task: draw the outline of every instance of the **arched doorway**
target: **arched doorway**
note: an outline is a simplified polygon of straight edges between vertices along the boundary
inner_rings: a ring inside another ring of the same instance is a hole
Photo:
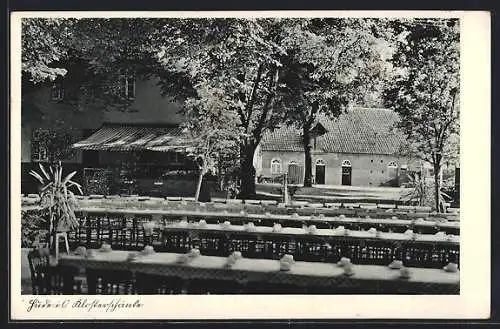
[[[326,164],[324,160],[320,159],[319,158],[316,162],[315,173],[315,184],[325,184],[326,168]]]
[[[288,180],[290,184],[301,184],[302,182],[302,172],[301,168],[295,161],[291,161],[288,166]]]
[[[273,158],[271,162],[271,175],[279,175],[281,172],[281,162],[279,158]]]
[[[344,160],[342,163],[342,185],[348,185],[348,186],[352,185],[352,169],[351,162],[348,160]]]

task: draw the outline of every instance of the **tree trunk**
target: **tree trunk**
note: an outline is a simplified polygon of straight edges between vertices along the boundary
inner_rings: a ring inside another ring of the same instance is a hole
[[[441,188],[440,179],[440,164],[438,163],[434,163],[433,168],[434,166],[434,199],[437,213],[438,212],[442,212],[441,206],[440,203],[440,186]]]
[[[204,170],[200,168],[199,173],[197,185],[195,196],[195,200],[198,201],[199,201],[200,193],[203,179],[204,171]]]
[[[218,173],[217,174],[217,179],[219,187],[219,190],[222,191],[224,190],[224,178],[222,172],[222,167],[220,159],[220,156],[217,162]]]
[[[303,142],[305,158],[305,169],[304,182],[303,186],[306,187],[312,187],[312,169],[311,146],[311,139],[309,125],[304,125],[303,130]]]
[[[303,124],[302,129],[303,127],[303,141],[305,160],[305,170],[304,183],[304,187],[312,187],[312,173],[311,144],[311,128],[316,118],[317,114],[319,110],[319,106],[317,102],[314,102],[311,106],[311,111],[308,115],[306,120]]]
[[[288,184],[288,175],[286,172],[284,175],[284,190],[283,201],[285,205],[288,205],[289,203]]]
[[[256,195],[255,174],[255,169],[253,165],[253,159],[256,148],[252,145],[241,145],[240,157],[241,173],[240,171],[241,188],[240,197],[243,199],[249,199]]]

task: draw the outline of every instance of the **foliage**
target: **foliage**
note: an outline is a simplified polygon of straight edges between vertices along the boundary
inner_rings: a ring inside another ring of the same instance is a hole
[[[150,46],[149,40],[154,36],[155,25],[159,21],[152,19],[96,19],[92,18],[70,19],[25,18],[22,22],[22,64],[23,98],[38,88],[47,86],[57,78],[64,82],[65,93],[71,91],[72,97],[64,97],[63,102],[75,103],[81,108],[95,107],[110,110],[128,110],[132,101],[123,94],[121,80],[126,76],[146,77],[155,70],[155,63],[152,59],[155,52]]]
[[[217,160],[218,168],[218,174],[219,178],[222,183],[222,187],[224,190],[224,186],[235,184],[237,184],[238,178],[240,176],[239,163],[239,151],[237,143],[236,143],[231,146],[224,149],[218,154],[218,162]]]
[[[120,89],[116,82],[125,71],[129,70],[137,75],[146,77],[157,76],[165,93],[185,101],[188,111],[195,107],[218,103],[221,111],[230,111],[239,116],[238,123],[244,130],[244,135],[237,135],[244,150],[243,169],[253,169],[252,162],[253,153],[272,114],[271,103],[276,85],[278,62],[275,55],[281,51],[274,41],[276,20],[264,20],[260,21],[237,19],[142,19],[118,19],[38,20],[24,22],[23,38],[30,41],[23,44],[23,52],[34,54],[23,59],[23,81],[29,80],[32,71],[39,72],[51,65],[60,69],[73,68],[74,59],[81,59],[84,73],[80,84],[82,100],[104,108],[128,108],[129,102],[120,98]],[[43,28],[45,23],[47,28],[44,32],[49,40],[58,36],[58,30],[51,25],[64,27],[64,40],[55,55],[47,55],[46,47],[36,45],[36,30],[33,26]],[[28,60],[46,55],[53,60]],[[39,79],[30,79],[34,82],[44,81],[44,76],[39,74]],[[232,127],[233,122],[227,121],[227,127]],[[200,116],[207,111],[200,111]]]
[[[416,204],[419,206],[435,206],[434,200],[433,193],[435,187],[433,181],[426,181],[426,178],[422,179],[417,173],[412,175],[408,175],[408,182],[409,190],[402,193],[400,200],[408,204]],[[439,209],[445,210],[444,204],[452,200],[450,195],[449,195],[440,188],[439,199]]]
[[[392,62],[396,79],[386,79],[392,84],[385,92],[385,102],[405,117],[402,125],[411,142],[420,145],[432,138],[421,138],[421,133],[433,129],[442,132],[436,135],[445,142],[455,129],[455,120],[448,122],[445,118],[458,117],[456,95],[458,91],[458,59],[456,26],[446,21],[399,21],[386,22],[364,19],[211,19],[131,18],[93,19],[23,19],[23,81],[37,82],[51,80],[67,71],[74,72],[75,86],[82,103],[90,102],[101,108],[127,109],[131,101],[121,96],[119,81],[125,74],[133,73],[139,77],[157,77],[165,95],[173,96],[185,104],[189,134],[200,141],[193,152],[215,164],[211,145],[214,140],[223,140],[230,135],[238,140],[239,170],[243,196],[255,193],[254,153],[265,132],[274,128],[285,120],[305,123],[303,115],[314,109],[318,113],[335,114],[351,100],[364,101],[361,95],[379,92],[381,84],[377,80],[387,73],[386,54],[382,54],[380,40],[386,38],[388,27],[394,31],[397,46]],[[429,153],[426,145],[418,151],[422,156],[436,154],[435,148]],[[217,126],[215,119],[220,113],[226,124]],[[217,131],[207,139],[209,128],[213,125]],[[225,143],[220,143],[219,150],[229,150]],[[232,157],[230,167],[234,167],[235,157]],[[200,132],[199,127],[205,128],[207,132]],[[440,150],[445,153],[447,143]]]
[[[164,43],[159,54],[164,69],[160,74],[164,91],[186,102],[210,103],[214,94],[219,97],[220,107],[236,114],[241,131],[240,140],[240,166],[242,195],[255,194],[255,170],[253,166],[254,153],[266,130],[273,129],[286,119],[295,123],[298,117],[303,121],[304,111],[314,108],[314,114],[307,116],[308,121],[313,121],[322,110],[336,115],[354,93],[352,87],[362,85],[365,78],[374,74],[360,69],[366,63],[365,59],[375,53],[369,46],[373,39],[371,30],[375,25],[359,19],[195,19],[172,23],[170,32],[175,36],[174,42]],[[207,94],[207,89],[218,90]]]
[[[59,76],[65,75],[67,71],[63,68],[53,66],[53,63],[67,55],[68,47],[66,43],[68,37],[70,20],[53,19],[31,18],[24,18],[22,21],[22,72],[27,75],[32,82],[40,82],[46,80],[54,80]]]
[[[43,242],[48,232],[48,228],[44,219],[44,211],[35,210],[29,211],[24,211],[24,209],[21,213],[21,246],[24,248],[28,248],[37,247],[37,245]]]
[[[209,104],[218,102],[218,109],[231,113],[231,118],[235,120],[228,122],[229,125],[236,124],[240,129],[239,140],[241,184],[244,196],[255,192],[253,156],[265,130],[276,122],[279,117],[273,104],[275,100],[281,64],[278,57],[285,53],[280,44],[282,20],[276,19],[261,19],[257,20],[241,19],[196,19],[182,22],[174,33],[176,37],[175,42],[164,46],[158,57],[163,65],[162,81],[165,92],[171,93],[188,103]]]
[[[419,175],[415,173],[414,175],[408,174],[408,181],[407,186],[409,187],[409,191],[404,191],[400,198],[403,202],[411,203],[415,202],[420,206],[424,206],[426,198],[427,189],[425,179],[421,179]]]
[[[221,159],[221,155],[227,155],[228,150],[233,150],[238,143],[239,130],[236,121],[235,113],[224,109],[221,105],[221,100],[225,96],[218,91],[208,87],[202,92],[218,95],[218,96],[207,97],[203,98],[210,101],[201,102],[200,100],[192,99],[186,102],[186,114],[188,119],[183,125],[187,145],[189,152],[188,156],[192,158],[199,168],[199,180],[196,193],[194,198],[198,199],[202,181],[204,175],[210,171],[216,172]]]
[[[459,59],[458,22],[435,21],[433,25],[415,22],[410,24],[398,23],[398,27],[404,29],[402,33],[405,37],[400,39],[397,50],[392,60],[395,66],[399,69],[399,73],[393,83],[384,94],[386,103],[401,115],[402,119],[400,123],[409,140],[420,152],[420,157],[432,163],[432,155],[434,151],[442,152],[447,145],[451,135],[458,133],[459,106],[458,102],[459,80]]]
[[[458,149],[457,138],[451,137],[459,135],[459,39],[458,20],[435,19],[429,20],[416,20],[394,21],[392,27],[398,35],[397,48],[392,59],[397,73],[391,84],[384,93],[385,104],[400,114],[401,118],[399,125],[420,158],[432,164],[435,172],[434,178],[435,200],[434,206],[439,210],[440,196],[439,177],[443,160],[455,156]],[[455,140],[455,147],[449,145]]]
[[[285,109],[285,122],[296,126],[302,130],[305,159],[305,173],[304,186],[311,186],[312,182],[311,147],[311,136],[314,125],[322,116],[335,117],[345,110],[350,101],[358,99],[360,87],[365,91],[375,84],[371,83],[384,73],[381,55],[376,47],[378,40],[375,35],[374,30],[380,22],[376,20],[366,19],[325,18],[321,19],[301,20],[294,24],[288,24],[287,35],[283,42],[287,45],[287,55],[282,59],[283,70],[279,93],[281,97],[279,105]]]
[[[37,179],[40,184],[40,201],[39,206],[48,211],[48,219],[49,233],[52,240],[57,232],[72,230],[77,227],[78,223],[74,211],[77,202],[74,193],[70,190],[75,186],[82,195],[83,193],[79,184],[70,179],[76,175],[76,170],[63,178],[63,169],[60,162],[50,167],[48,172],[43,165],[39,163],[40,172],[30,171],[30,175]],[[49,243],[50,247],[53,244]]]
[[[47,159],[49,163],[54,163],[58,160],[63,159],[70,159],[76,155],[76,151],[71,146],[74,142],[74,136],[71,131],[67,129],[37,129],[34,133],[32,142],[38,144],[38,153],[43,148],[47,153]]]

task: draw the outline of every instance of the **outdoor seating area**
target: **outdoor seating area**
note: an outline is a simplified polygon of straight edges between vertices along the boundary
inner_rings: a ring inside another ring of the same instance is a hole
[[[302,201],[293,201],[286,204],[273,200],[255,200],[223,199],[213,198],[211,202],[197,202],[192,198],[170,197],[163,198],[142,196],[114,196],[93,195],[89,196],[76,196],[79,208],[133,209],[166,210],[172,209],[213,211],[224,210],[231,212],[245,211],[249,213],[262,214],[269,212],[276,214],[290,214],[311,215],[315,214],[356,216],[371,215],[381,218],[386,218],[395,216],[401,219],[431,217],[440,220],[459,221],[459,209],[449,208],[447,213],[440,213],[432,212],[430,207],[401,205],[397,204],[377,203],[376,199],[373,203],[352,203],[340,202],[322,203]],[[36,209],[39,201],[39,196],[35,194],[22,197],[22,206],[24,210]]]
[[[75,212],[79,227],[68,233],[70,253],[61,245],[58,260],[50,262],[48,253],[37,258],[45,259],[42,265],[31,266],[33,293],[62,294],[366,294],[459,294],[460,226],[455,214],[434,214],[424,209],[371,207],[338,205],[319,206],[299,202],[293,207],[284,207],[276,202],[248,200],[244,203],[235,201],[202,203],[179,198],[168,199],[135,198],[120,206],[116,199],[88,198],[78,200],[79,205]],[[36,207],[25,205],[24,211],[36,211]],[[31,251],[30,262],[34,259]]]
[[[292,260],[287,262],[285,256],[281,260],[259,259],[249,259],[233,254],[228,257],[198,255],[194,252],[185,253],[147,252],[134,253],[132,258],[128,251],[117,251],[87,250],[85,255],[62,255],[57,266],[63,278],[51,292],[57,294],[80,294],[81,285],[76,283],[74,268],[85,268],[86,274],[85,293],[92,294],[283,294],[372,294],[376,293],[401,294],[415,293],[430,294],[455,294],[459,292],[459,272],[450,270],[405,267],[406,271],[400,270],[401,266],[393,262],[389,266],[352,264],[344,258],[337,263],[316,263]]]
[[[461,265],[460,146],[459,19],[342,17],[296,17],[290,19],[282,17],[224,18],[186,17],[186,21],[161,16],[151,20],[122,18],[78,20],[60,18],[23,21],[22,63],[21,154],[13,158],[20,159],[21,229],[21,294],[53,294],[459,294]],[[46,43],[62,38],[64,42],[55,48]],[[103,60],[103,48],[112,60]]]

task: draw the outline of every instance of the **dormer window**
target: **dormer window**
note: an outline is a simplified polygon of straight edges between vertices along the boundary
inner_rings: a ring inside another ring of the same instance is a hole
[[[51,91],[51,100],[56,101],[62,101],[64,98],[64,87],[62,81],[55,81],[52,86]]]
[[[312,146],[314,150],[316,150],[318,146],[318,143],[317,138],[323,135],[327,132],[326,128],[320,123],[318,122],[317,124],[313,126],[313,127],[310,131],[310,135],[312,139],[313,144]]]

